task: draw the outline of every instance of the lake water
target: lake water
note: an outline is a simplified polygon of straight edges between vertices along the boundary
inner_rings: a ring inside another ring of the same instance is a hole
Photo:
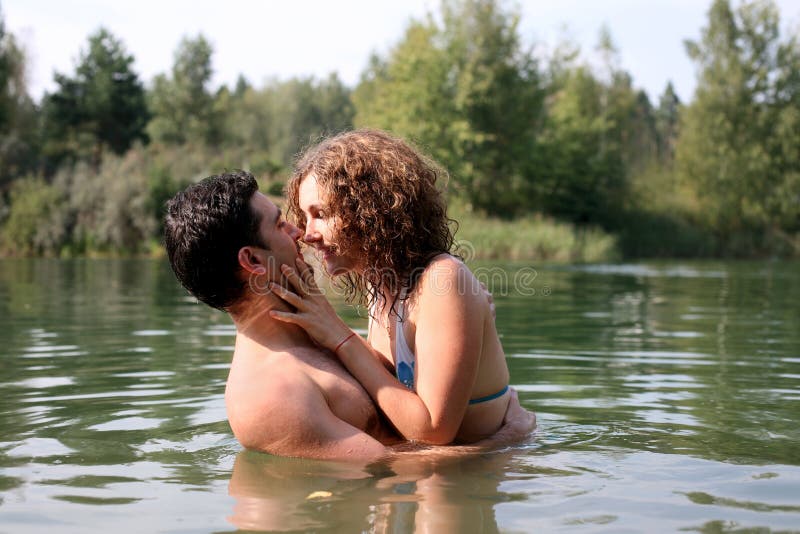
[[[177,284],[164,260],[0,260],[0,532],[226,532],[242,530],[341,532],[527,532],[560,530],[574,532],[745,532],[800,531],[800,266],[796,263],[655,263],[585,266],[472,265],[496,294],[497,318],[514,384],[524,406],[537,412],[540,426],[530,439],[516,447],[466,458],[401,460],[359,468],[343,464],[286,459],[242,451],[227,425],[222,396],[235,333],[227,316],[195,303]],[[365,319],[341,305],[353,327],[365,328]]]

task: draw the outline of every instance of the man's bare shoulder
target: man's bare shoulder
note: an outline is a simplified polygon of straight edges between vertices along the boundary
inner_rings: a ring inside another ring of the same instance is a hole
[[[365,432],[334,413],[329,403],[328,394],[318,382],[309,374],[309,370],[319,364],[320,353],[312,348],[300,347],[285,355],[270,353],[268,358],[234,358],[226,389],[226,401],[229,421],[237,439],[247,448],[277,455],[365,462],[383,457],[387,451],[383,445]]]
[[[225,398],[229,421],[234,434],[241,444],[247,448],[280,454],[301,444],[305,438],[304,423],[312,413],[328,409],[325,397],[318,384],[314,382],[297,362],[294,356],[278,354],[256,365],[242,365],[238,367],[235,360],[228,379]],[[303,352],[315,349],[297,349]]]

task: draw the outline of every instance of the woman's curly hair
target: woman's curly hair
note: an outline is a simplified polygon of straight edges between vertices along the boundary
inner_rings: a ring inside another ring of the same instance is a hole
[[[342,254],[363,259],[365,269],[358,273],[347,273],[336,281],[344,289],[349,302],[356,300],[371,307],[377,303],[384,304],[380,288],[386,288],[393,297],[392,310],[403,289],[411,293],[425,268],[436,255],[452,252],[456,222],[447,217],[445,200],[436,183],[438,178],[447,175],[436,163],[413,148],[406,142],[382,131],[364,129],[341,133],[323,141],[307,150],[298,160],[287,186],[287,192],[290,215],[301,229],[305,231],[305,217],[299,205],[299,188],[302,181],[312,173],[325,194],[329,214],[338,218],[335,239]]]

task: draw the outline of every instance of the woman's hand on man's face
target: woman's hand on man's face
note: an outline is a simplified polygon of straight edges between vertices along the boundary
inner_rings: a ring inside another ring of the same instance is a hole
[[[298,258],[294,267],[286,265],[281,266],[282,274],[289,283],[291,290],[274,283],[270,283],[269,289],[277,296],[294,308],[296,312],[288,312],[272,310],[269,315],[278,320],[300,326],[319,344],[324,347],[333,350],[343,339],[351,334],[352,330],[340,319],[327,299],[314,280],[313,271],[302,259]]]

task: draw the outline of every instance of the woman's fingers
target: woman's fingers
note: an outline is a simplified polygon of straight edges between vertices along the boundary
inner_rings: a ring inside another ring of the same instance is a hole
[[[310,285],[314,280],[314,274],[310,267],[301,257],[297,257],[295,261],[301,278],[302,278],[305,283]]]
[[[307,284],[302,280],[295,269],[287,265],[283,264],[281,268],[282,275],[286,278],[291,285],[300,295],[304,296],[309,293]]]
[[[269,312],[269,316],[280,321],[295,324],[299,324],[298,319],[297,321],[297,316],[291,313],[276,310],[272,310]]]
[[[302,298],[288,290],[273,282],[270,281],[269,288],[274,294],[297,309],[302,302]]]

